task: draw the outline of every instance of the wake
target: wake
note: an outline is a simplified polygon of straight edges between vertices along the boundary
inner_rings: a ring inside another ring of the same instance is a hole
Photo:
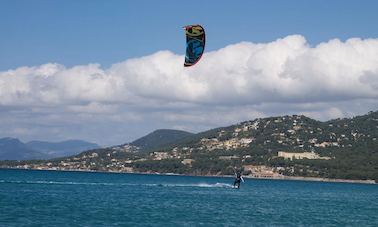
[[[206,183],[182,184],[167,183],[157,184],[146,184],[140,183],[142,184],[132,183],[117,183],[95,182],[82,182],[60,181],[42,181],[44,180],[36,181],[27,181],[7,180],[0,180],[0,183],[15,184],[32,184],[53,185],[83,185],[104,186],[137,186],[158,187],[190,187],[211,188],[233,188],[233,185],[225,183],[216,183],[212,184]]]
[[[231,184],[221,183],[210,184],[206,183],[199,183],[195,184],[162,184],[159,186],[168,187],[193,187],[210,188],[233,188],[233,186]]]

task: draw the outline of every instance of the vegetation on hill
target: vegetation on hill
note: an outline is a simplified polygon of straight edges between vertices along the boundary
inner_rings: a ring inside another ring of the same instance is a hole
[[[161,129],[153,132],[132,142],[131,145],[133,145],[139,147],[143,150],[153,150],[160,147],[168,146],[173,143],[181,140],[194,134],[185,131],[177,130],[165,129]]]

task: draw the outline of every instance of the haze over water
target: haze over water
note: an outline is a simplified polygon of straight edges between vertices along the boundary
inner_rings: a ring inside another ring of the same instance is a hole
[[[259,226],[263,225],[298,226],[378,226],[378,186],[374,185],[294,181],[262,180],[246,179],[240,190],[232,189],[232,178],[149,175],[75,172],[42,171],[20,170],[0,170],[0,226],[20,226],[24,225],[47,226],[110,226],[114,225],[123,226],[196,226],[200,225],[209,226]]]

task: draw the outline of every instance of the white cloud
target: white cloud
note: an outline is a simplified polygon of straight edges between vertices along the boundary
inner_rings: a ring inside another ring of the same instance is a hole
[[[12,70],[0,72],[0,117],[25,124],[29,119],[15,119],[10,116],[10,111],[23,110],[22,117],[33,115],[30,119],[47,119],[48,125],[58,122],[73,123],[79,125],[82,119],[97,121],[103,119],[103,126],[108,122],[123,122],[160,121],[162,125],[185,128],[190,128],[190,124],[222,125],[258,117],[294,113],[304,113],[320,119],[347,116],[366,110],[376,110],[378,106],[378,39],[361,39],[355,38],[343,41],[336,39],[325,42],[313,47],[308,44],[303,36],[293,35],[268,43],[259,43],[243,42],[225,47],[216,51],[207,52],[195,67],[183,68],[183,56],[167,51],[162,51],[140,58],[130,59],[113,65],[105,70],[98,64],[81,65],[70,68],[54,63],[31,67],[22,67]],[[145,123],[145,128],[161,125]],[[24,125],[15,125],[14,128],[25,128]]]
[[[153,100],[163,100],[173,102],[232,104],[254,104],[279,101],[288,102],[305,102],[309,100],[318,101],[360,98],[378,98],[377,84],[378,70],[378,39],[350,39],[344,42],[335,39],[310,48],[303,36],[293,35],[270,43],[260,44],[244,42],[228,46],[222,49],[207,53],[197,66],[190,68],[183,68],[182,63],[183,57],[167,51],[161,51],[146,57],[128,60],[115,64],[108,69],[101,69],[99,64],[91,64],[69,68],[56,64],[48,64],[35,67],[24,67],[0,73],[0,101],[2,105],[46,105],[76,104],[82,102],[109,102],[134,103],[142,99]]]

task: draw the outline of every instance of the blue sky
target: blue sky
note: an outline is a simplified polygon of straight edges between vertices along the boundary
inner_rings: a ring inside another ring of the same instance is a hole
[[[20,1],[16,0],[2,0],[0,6],[0,70],[12,69],[21,66],[29,66],[43,64],[47,62],[55,62],[69,66],[92,63],[100,63],[106,68],[112,64],[129,58],[142,56],[153,53],[159,50],[169,50],[179,54],[184,54],[184,39],[181,27],[186,24],[199,23],[205,26],[207,33],[207,50],[215,50],[230,44],[242,41],[259,42],[267,42],[293,34],[300,34],[306,37],[307,41],[313,45],[334,38],[338,38],[342,40],[353,37],[367,38],[378,36],[378,1],[352,1],[344,0],[326,1],[251,1],[176,1],[172,0],[158,1],[139,0],[131,1],[99,1],[67,0],[63,1],[49,0]]]
[[[37,140],[59,141],[67,139],[83,139],[103,145],[121,144],[140,137],[156,129],[167,128],[196,132],[262,117],[295,114],[302,114],[320,120],[327,120],[340,117],[350,117],[378,110],[378,1],[350,1],[346,0],[292,1],[219,1],[137,0],[133,1],[63,0],[35,0],[31,1],[1,0],[0,8],[0,138],[8,136],[20,138],[24,141]],[[204,55],[196,66],[184,69],[185,37],[181,26],[199,23],[206,29],[206,46]]]

